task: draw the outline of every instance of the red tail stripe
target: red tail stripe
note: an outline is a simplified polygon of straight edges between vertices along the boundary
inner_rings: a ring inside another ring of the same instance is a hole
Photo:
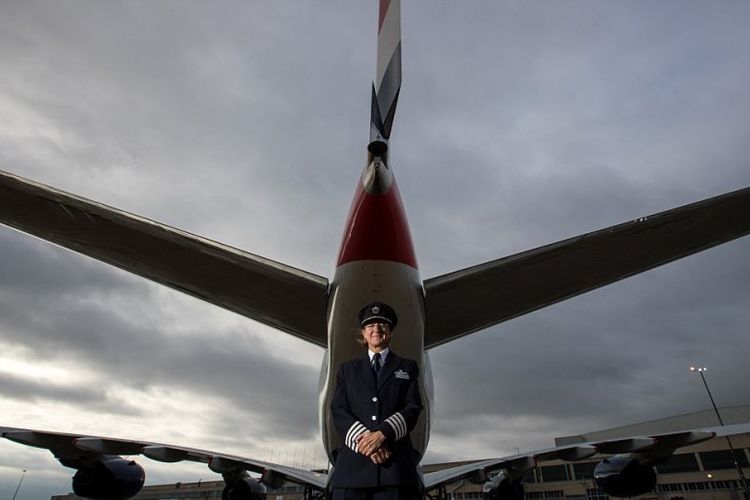
[[[387,193],[379,195],[371,195],[360,188],[353,201],[342,242],[338,261],[338,265],[359,260],[383,260],[403,263],[417,269],[417,264],[410,232],[398,189],[395,183]]]
[[[379,19],[378,34],[381,30],[389,7],[392,0],[380,0],[379,11]]]

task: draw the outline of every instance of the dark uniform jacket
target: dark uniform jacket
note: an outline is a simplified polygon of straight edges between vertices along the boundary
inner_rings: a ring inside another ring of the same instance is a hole
[[[419,368],[415,361],[401,358],[389,350],[377,382],[367,354],[341,365],[337,374],[337,384],[331,407],[335,426],[343,441],[337,452],[331,484],[335,488],[368,488],[382,486],[416,486],[418,481],[416,470],[418,459],[408,434],[413,429],[423,408],[418,385]],[[374,464],[370,458],[356,452],[355,438],[368,430],[381,430],[386,437],[385,446],[392,454],[384,464]]]

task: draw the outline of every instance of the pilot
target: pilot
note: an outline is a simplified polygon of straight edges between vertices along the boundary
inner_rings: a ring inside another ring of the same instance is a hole
[[[415,425],[423,408],[418,385],[419,368],[416,361],[399,357],[388,346],[398,320],[395,312],[389,305],[382,303],[370,303],[359,312],[361,343],[367,347],[367,352],[360,357],[342,364],[337,374],[337,384],[331,406],[334,424],[343,442],[337,451],[331,483],[334,500],[410,500],[420,497],[417,469],[418,455],[408,435]]]

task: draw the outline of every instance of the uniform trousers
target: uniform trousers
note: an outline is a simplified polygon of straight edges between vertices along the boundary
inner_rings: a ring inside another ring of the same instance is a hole
[[[412,487],[386,486],[381,487],[369,488],[333,488],[332,500],[416,500],[420,498],[416,488]]]

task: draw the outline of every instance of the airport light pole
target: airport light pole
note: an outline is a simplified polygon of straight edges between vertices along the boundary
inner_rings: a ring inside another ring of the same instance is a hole
[[[17,495],[19,491],[24,478],[25,474],[27,471],[28,470],[24,469],[22,470],[22,474],[17,487],[13,495],[12,500],[16,500]]]
[[[731,457],[734,464],[735,465],[746,500],[750,500],[750,491],[748,491],[748,484],[746,480],[741,466],[737,458],[735,450],[731,442],[728,433],[725,437],[730,450]],[[724,426],[722,418],[715,402],[704,375],[707,370],[707,367],[699,367],[691,366],[689,371],[697,372],[700,376],[710,400],[719,422],[722,427]]]

